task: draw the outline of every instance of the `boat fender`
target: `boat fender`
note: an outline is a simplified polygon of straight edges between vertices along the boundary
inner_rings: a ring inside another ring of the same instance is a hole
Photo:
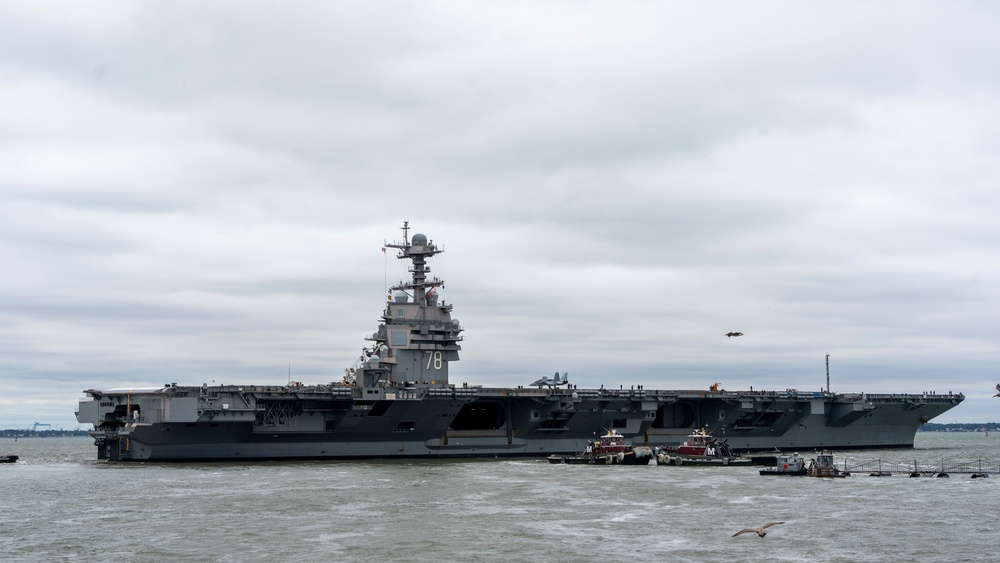
[[[623,452],[619,452],[617,455],[617,459],[620,464],[624,459],[624,454]]]

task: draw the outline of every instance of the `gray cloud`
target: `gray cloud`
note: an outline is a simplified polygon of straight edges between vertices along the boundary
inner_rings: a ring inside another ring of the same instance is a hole
[[[835,391],[964,391],[971,399],[946,417],[968,421],[992,418],[998,269],[997,115],[998,9],[986,4],[882,3],[797,4],[579,3],[221,3],[206,5],[101,2],[55,9],[26,3],[0,6],[0,386],[0,428],[40,420],[72,428],[75,401],[83,388],[211,381],[269,383],[293,378],[315,382],[339,379],[377,323],[386,287],[408,274],[378,250],[405,219],[448,250],[432,265],[467,332],[461,362],[452,369],[456,382],[517,386],[558,369],[580,384],[702,388],[717,380],[729,388],[815,388],[822,384],[825,354],[833,358]],[[720,336],[731,329],[747,333],[739,342]]]

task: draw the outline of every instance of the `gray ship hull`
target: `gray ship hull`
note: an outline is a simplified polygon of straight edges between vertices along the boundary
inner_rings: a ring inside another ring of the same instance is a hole
[[[567,374],[541,378],[525,388],[457,387],[449,382],[449,364],[459,360],[463,329],[437,291],[445,282],[430,275],[429,260],[443,251],[422,233],[409,237],[409,224],[403,223],[404,241],[383,245],[398,251],[398,259],[409,261],[412,280],[394,286],[376,331],[365,339],[371,343],[339,382],[313,386],[179,386],[172,384],[150,389],[89,390],[76,415],[79,422],[92,425],[99,460],[222,460],[495,457],[534,457],[579,453],[594,437],[615,429],[637,446],[678,446],[694,429],[705,429],[737,451],[806,449],[912,447],[915,432],[921,424],[962,402],[963,395],[880,395],[783,392],[756,392],[579,389],[569,383]]]
[[[374,400],[356,399],[350,389],[308,388],[166,387],[147,391],[88,391],[93,399],[81,402],[79,421],[93,423],[99,458],[124,461],[237,460],[507,457],[541,457],[575,453],[608,428],[615,428],[638,446],[678,446],[694,429],[705,428],[737,451],[912,447],[918,426],[960,403],[962,395],[842,395],[821,393],[674,391],[611,391],[603,390],[463,388],[400,399],[397,393],[384,393]]]

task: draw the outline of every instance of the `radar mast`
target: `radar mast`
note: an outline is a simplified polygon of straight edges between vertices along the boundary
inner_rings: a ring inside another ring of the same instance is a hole
[[[430,269],[426,261],[443,251],[423,234],[415,233],[410,238],[408,220],[401,226],[403,242],[385,242],[384,247],[398,249],[397,259],[410,261],[411,280],[400,282],[390,288],[390,300],[386,307],[378,330],[370,339],[376,343],[361,359],[362,366],[358,371],[357,384],[367,388],[412,387],[448,387],[448,363],[458,360],[462,329],[459,322],[451,317],[452,306],[439,300],[438,290],[445,282],[437,277],[429,277]]]

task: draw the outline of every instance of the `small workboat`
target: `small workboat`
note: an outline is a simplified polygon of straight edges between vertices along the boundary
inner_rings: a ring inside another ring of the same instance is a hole
[[[812,459],[807,469],[807,475],[811,477],[830,478],[841,478],[851,475],[846,471],[842,471],[837,468],[833,461],[833,455],[828,451],[824,449],[813,461]]]
[[[803,476],[807,475],[807,470],[804,459],[798,452],[791,454],[779,454],[776,458],[776,463],[774,468],[760,470],[759,474],[765,476]]]
[[[19,458],[15,455],[3,455],[1,456],[0,457],[0,463],[12,463],[16,462]]]

